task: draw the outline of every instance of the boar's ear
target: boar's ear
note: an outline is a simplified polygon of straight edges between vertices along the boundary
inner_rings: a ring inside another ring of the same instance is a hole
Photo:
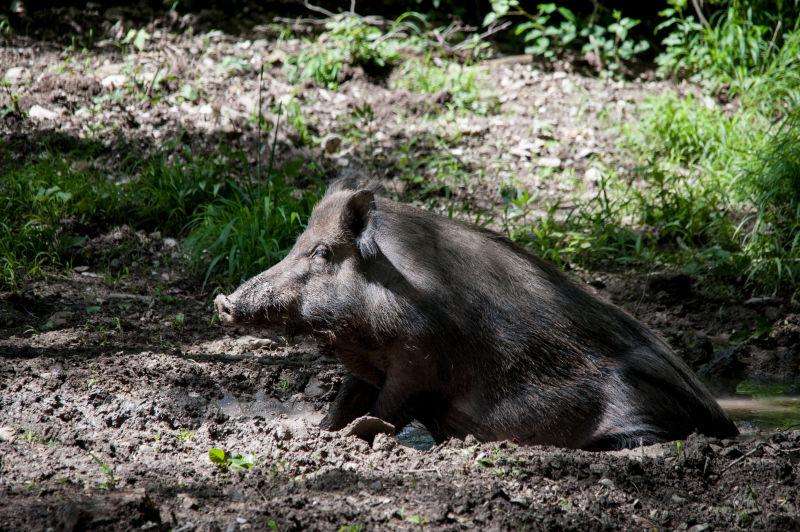
[[[374,242],[371,231],[369,228],[370,215],[375,206],[375,202],[374,191],[367,189],[362,189],[355,192],[348,201],[344,220],[347,228],[354,237],[359,248],[362,254],[366,257],[372,256],[374,251]]]
[[[337,192],[346,191],[353,191],[358,190],[359,187],[356,178],[352,177],[343,177],[331,182],[326,191],[325,196],[330,196]]]
[[[368,224],[370,213],[374,207],[374,195],[373,191],[366,189],[362,189],[355,192],[348,201],[346,209],[345,218],[346,225],[353,235],[358,237]]]

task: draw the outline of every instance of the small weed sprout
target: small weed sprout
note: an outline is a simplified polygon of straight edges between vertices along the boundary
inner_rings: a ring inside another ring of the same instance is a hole
[[[185,315],[182,313],[178,313],[173,315],[171,319],[171,325],[173,329],[177,332],[182,331],[184,326],[185,320]]]
[[[340,14],[329,18],[325,24],[325,31],[314,42],[307,42],[302,51],[288,57],[286,62],[290,83],[302,80],[311,80],[320,85],[333,90],[337,89],[346,67],[350,65],[362,67],[367,73],[377,73],[390,70],[392,66],[400,60],[400,48],[412,45],[418,41],[416,38],[425,22],[423,17],[416,13],[409,12],[398,18],[385,33],[380,27],[371,24],[365,19],[351,13]]]
[[[676,440],[675,443],[676,452],[679,459],[685,460],[685,442],[682,440]]]
[[[113,490],[121,479],[122,478],[115,475],[113,467],[105,463],[92,453],[89,454],[97,464],[100,470],[105,476],[106,480],[98,484],[98,487],[102,490]]]
[[[429,517],[422,515],[413,514],[405,517],[405,520],[413,524],[417,525],[421,527],[429,523],[430,521]]]
[[[360,523],[356,524],[343,524],[338,528],[338,532],[362,532],[365,530],[365,526]]]
[[[141,51],[145,49],[147,42],[151,39],[151,34],[147,32],[144,28],[135,29],[131,28],[120,42],[121,45],[128,46],[133,46],[136,50]]]
[[[241,471],[250,469],[255,466],[255,462],[256,458],[254,454],[248,454],[230,453],[218,448],[213,448],[208,451],[208,456],[211,463],[216,465],[220,469],[224,471]]]

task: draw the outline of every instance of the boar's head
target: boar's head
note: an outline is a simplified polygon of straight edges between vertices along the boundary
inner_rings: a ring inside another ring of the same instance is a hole
[[[347,190],[332,188],[314,209],[305,232],[300,235],[292,249],[280,263],[245,282],[229,295],[219,295],[214,302],[221,322],[228,324],[247,324],[266,325],[284,323],[295,329],[330,330],[335,326],[340,327],[363,315],[365,283],[362,271],[364,257],[369,251],[369,243],[363,238],[375,200],[373,192],[367,189]]]

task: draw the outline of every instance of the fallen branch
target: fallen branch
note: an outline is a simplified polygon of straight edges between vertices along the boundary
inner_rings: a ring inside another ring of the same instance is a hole
[[[749,451],[729,464],[724,468],[723,467],[722,472],[726,471],[749,456],[762,449],[763,444],[759,443],[755,448]]]

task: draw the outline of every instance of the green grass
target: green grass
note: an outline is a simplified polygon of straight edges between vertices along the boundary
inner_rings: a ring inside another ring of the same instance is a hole
[[[744,4],[732,2],[703,26],[678,9],[668,12],[666,51],[658,58],[662,74],[693,77],[707,92],[702,96],[666,94],[646,101],[636,122],[623,130],[622,156],[635,163],[633,170],[606,170],[597,195],[566,212],[553,205],[543,219],[532,222],[524,214],[509,229],[512,238],[538,249],[541,254],[560,264],[574,263],[589,268],[605,267],[670,268],[740,286],[745,285],[757,292],[795,292],[800,272],[800,115],[796,111],[800,96],[800,30],[797,18],[748,10]],[[720,95],[734,99],[733,105],[723,106],[717,99]]]
[[[325,24],[325,30],[313,40],[305,40],[300,51],[289,56],[286,61],[287,73],[291,83],[310,79],[321,86],[334,90],[338,88],[345,69],[349,66],[358,66],[368,73],[379,73],[387,71],[401,59],[400,52],[402,48],[418,48],[422,42],[417,38],[425,22],[422,16],[411,11],[400,16],[385,30],[381,27],[369,23],[363,18],[346,14],[337,15],[328,19]]]
[[[445,107],[452,110],[465,110],[481,114],[486,114],[496,110],[498,103],[497,98],[490,89],[486,74],[480,66],[470,66],[437,59],[428,54],[424,60],[410,59],[403,64],[399,75],[394,82],[394,87],[403,88],[414,92],[446,95]]]
[[[756,158],[746,166],[739,179],[737,185],[749,195],[750,204],[754,207],[743,219],[738,230],[746,254],[753,258],[748,270],[748,279],[757,282],[765,282],[775,287],[796,285],[800,277],[800,114],[795,114],[785,121]]]
[[[705,85],[711,93],[723,93],[740,98],[744,104],[767,114],[782,114],[796,108],[800,102],[800,21],[796,5],[766,2],[751,2],[731,1],[713,14],[707,25],[699,22],[691,9],[677,2],[672,8],[665,11],[666,19],[659,28],[670,31],[663,40],[665,51],[657,59],[661,75],[688,77]]]
[[[649,101],[638,124],[627,132],[625,149],[638,164],[631,173],[607,170],[597,194],[564,214],[555,204],[543,219],[513,226],[511,237],[535,248],[544,256],[562,265],[572,263],[590,268],[605,267],[676,268],[695,275],[715,277],[721,281],[748,285],[757,292],[793,291],[800,274],[800,121],[793,117],[770,129],[765,116],[746,108],[729,115],[693,97],[665,96]]]
[[[356,66],[360,67],[369,75],[385,77],[396,67],[400,69],[400,75],[395,78],[394,86],[417,92],[430,94],[449,93],[449,100],[444,108],[466,110],[484,114],[493,110],[497,104],[497,99],[491,92],[481,67],[465,65],[438,57],[433,57],[430,50],[431,43],[422,38],[427,23],[419,13],[406,12],[385,28],[369,24],[364,18],[346,15],[338,15],[327,20],[324,31],[313,40],[304,40],[302,49],[286,58],[287,75],[290,82],[312,81],[318,85],[333,90],[337,90],[348,68]],[[424,61],[415,57],[425,53]]]
[[[264,184],[247,189],[239,188],[233,197],[226,197],[202,206],[193,217],[189,234],[186,241],[186,248],[190,256],[190,268],[202,276],[204,285],[211,281],[223,287],[234,286],[247,278],[268,268],[282,259],[291,247],[297,234],[303,231],[305,221],[321,194],[321,187],[310,187],[304,190],[299,190],[289,186],[280,179],[270,179]]]
[[[241,153],[222,153],[214,156],[196,155],[186,148],[166,147],[163,151],[140,162],[133,158],[108,170],[94,167],[95,151],[45,149],[40,156],[9,167],[0,177],[0,290],[17,289],[31,279],[41,278],[48,269],[68,266],[73,258],[80,255],[87,239],[124,224],[136,230],[159,230],[163,234],[187,238],[188,264],[202,282],[226,287],[280,259],[296,233],[300,231],[319,193],[317,185],[301,188],[292,186],[303,167],[295,163],[274,172],[260,184],[252,184],[246,159]],[[114,176],[127,176],[116,183]]]

